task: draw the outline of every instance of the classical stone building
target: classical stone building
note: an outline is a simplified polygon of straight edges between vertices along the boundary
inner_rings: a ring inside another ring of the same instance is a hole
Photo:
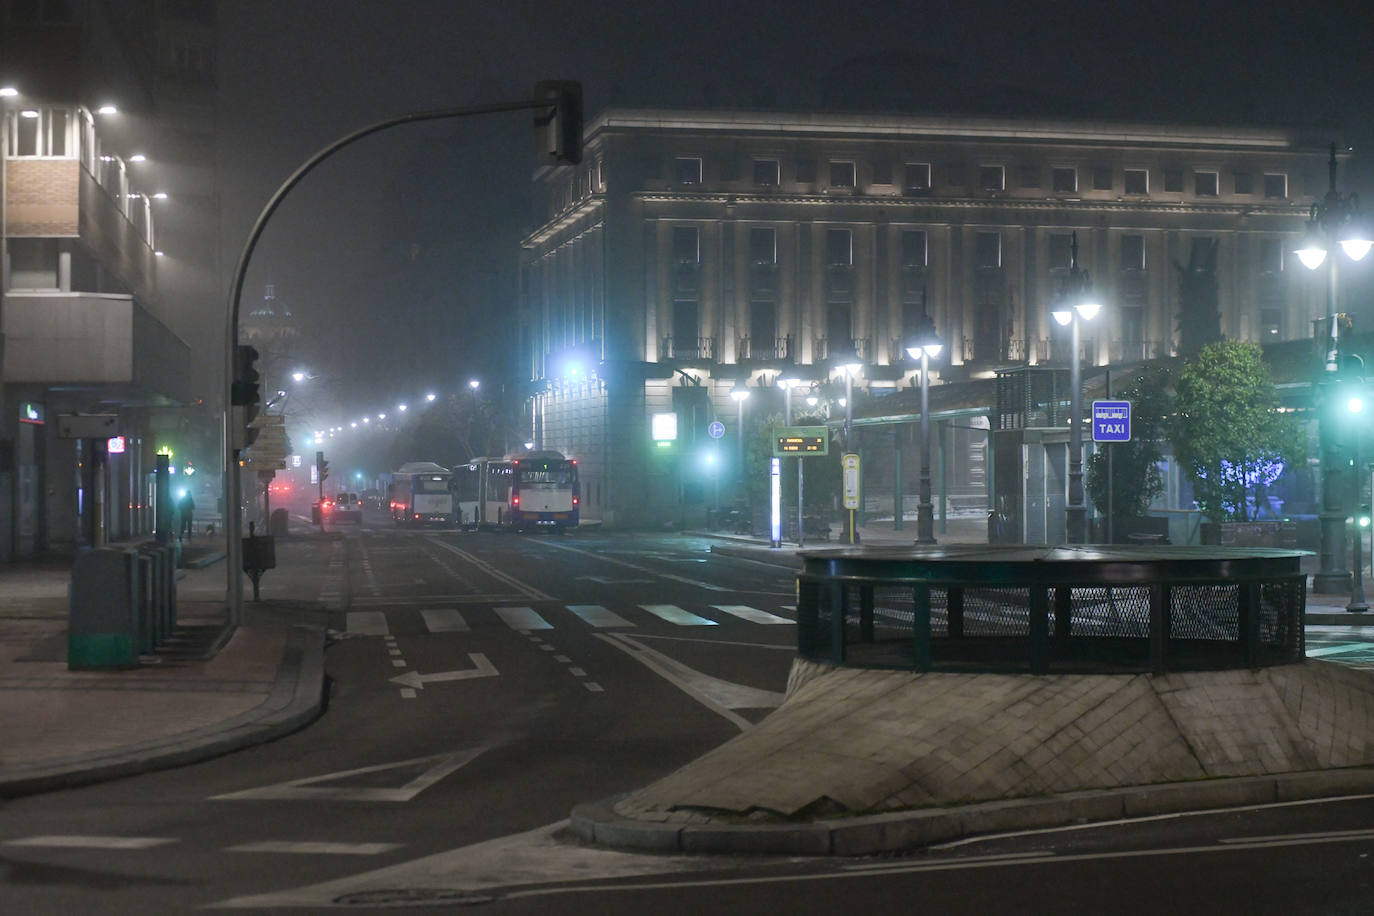
[[[1217,317],[1198,324],[1226,337],[1272,342],[1311,335],[1311,322],[1325,312],[1321,289],[1289,260],[1311,200],[1326,190],[1327,138],[1284,129],[1164,124],[726,111],[610,110],[589,122],[582,165],[535,173],[540,224],[523,242],[519,349],[531,386],[528,408],[532,439],[581,459],[585,516],[621,526],[690,521],[714,497],[693,456],[711,446],[707,423],[718,418],[726,428],[719,455],[733,462],[738,411],[729,394],[737,385],[750,385],[749,415],[783,411],[774,383],[785,375],[835,404],[841,363],[859,361],[856,401],[911,387],[916,370],[903,346],[927,314],[947,347],[932,384],[989,378],[998,367],[1066,363],[1069,334],[1049,316],[1068,272],[1073,245],[1107,307],[1082,333],[1081,357],[1092,367],[1176,354],[1180,347],[1180,276],[1189,269],[1214,270]],[[673,445],[656,445],[651,428],[654,414],[675,414],[679,434]]]

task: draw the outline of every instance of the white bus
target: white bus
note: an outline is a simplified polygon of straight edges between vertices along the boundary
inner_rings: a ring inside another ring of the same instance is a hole
[[[559,531],[578,525],[580,512],[580,489],[577,462],[556,451],[521,452],[508,458],[478,458],[454,470],[462,523],[475,528],[509,527],[521,531],[532,528],[547,528]]]
[[[432,462],[408,462],[393,473],[387,492],[392,517],[397,526],[437,524],[448,527],[455,523],[454,499],[451,487],[452,474],[448,469]]]

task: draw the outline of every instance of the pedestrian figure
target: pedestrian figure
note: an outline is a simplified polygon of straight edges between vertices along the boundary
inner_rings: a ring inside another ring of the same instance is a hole
[[[193,537],[193,514],[196,507],[192,496],[188,489],[177,502],[177,508],[179,515],[179,536],[188,539]]]

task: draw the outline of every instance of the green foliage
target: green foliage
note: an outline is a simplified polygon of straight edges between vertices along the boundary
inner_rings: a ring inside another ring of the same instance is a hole
[[[751,428],[753,433],[745,441],[745,490],[752,506],[767,506],[769,501],[769,463],[773,456],[774,428],[786,426],[782,413],[772,413],[757,418]],[[839,438],[832,436],[828,456],[805,458],[804,497],[807,514],[829,515],[842,488],[841,449]],[[797,459],[785,458],[782,464],[782,496],[784,505],[795,507],[797,482]],[[824,425],[824,417],[794,416],[792,426]]]
[[[1211,522],[1250,519],[1249,501],[1255,486],[1271,484],[1283,467],[1305,458],[1305,437],[1293,416],[1279,412],[1278,395],[1257,344],[1225,340],[1205,347],[1178,372],[1172,437],[1178,459],[1193,480],[1196,503]]]
[[[1112,396],[1131,402],[1131,441],[1104,446],[1090,456],[1087,463],[1086,489],[1098,513],[1106,516],[1110,484],[1112,516],[1117,519],[1140,517],[1163,491],[1163,482],[1159,469],[1163,456],[1159,445],[1166,437],[1166,425],[1170,407],[1169,387],[1172,377],[1166,368],[1145,369]],[[1108,450],[1110,449],[1112,477],[1108,479]]]

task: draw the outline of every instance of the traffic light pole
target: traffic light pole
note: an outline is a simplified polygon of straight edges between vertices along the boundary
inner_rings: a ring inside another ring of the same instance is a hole
[[[234,446],[234,414],[232,400],[241,298],[248,263],[269,219],[290,191],[319,164],[340,150],[369,135],[401,125],[477,115],[539,109],[551,112],[535,128],[546,130],[552,124],[553,148],[539,151],[547,158],[543,164],[557,164],[561,161],[579,162],[581,153],[581,93],[574,82],[564,81],[560,83],[541,83],[536,89],[536,98],[531,100],[410,113],[376,122],[339,138],[319,150],[300,165],[275,192],[258,215],[238,259],[229,291],[226,324],[225,373],[224,386],[225,511],[224,528],[227,540],[227,602],[230,625],[237,626],[242,622],[243,585],[242,560],[242,487],[238,451]],[[575,139],[565,119],[575,113],[577,122]]]

